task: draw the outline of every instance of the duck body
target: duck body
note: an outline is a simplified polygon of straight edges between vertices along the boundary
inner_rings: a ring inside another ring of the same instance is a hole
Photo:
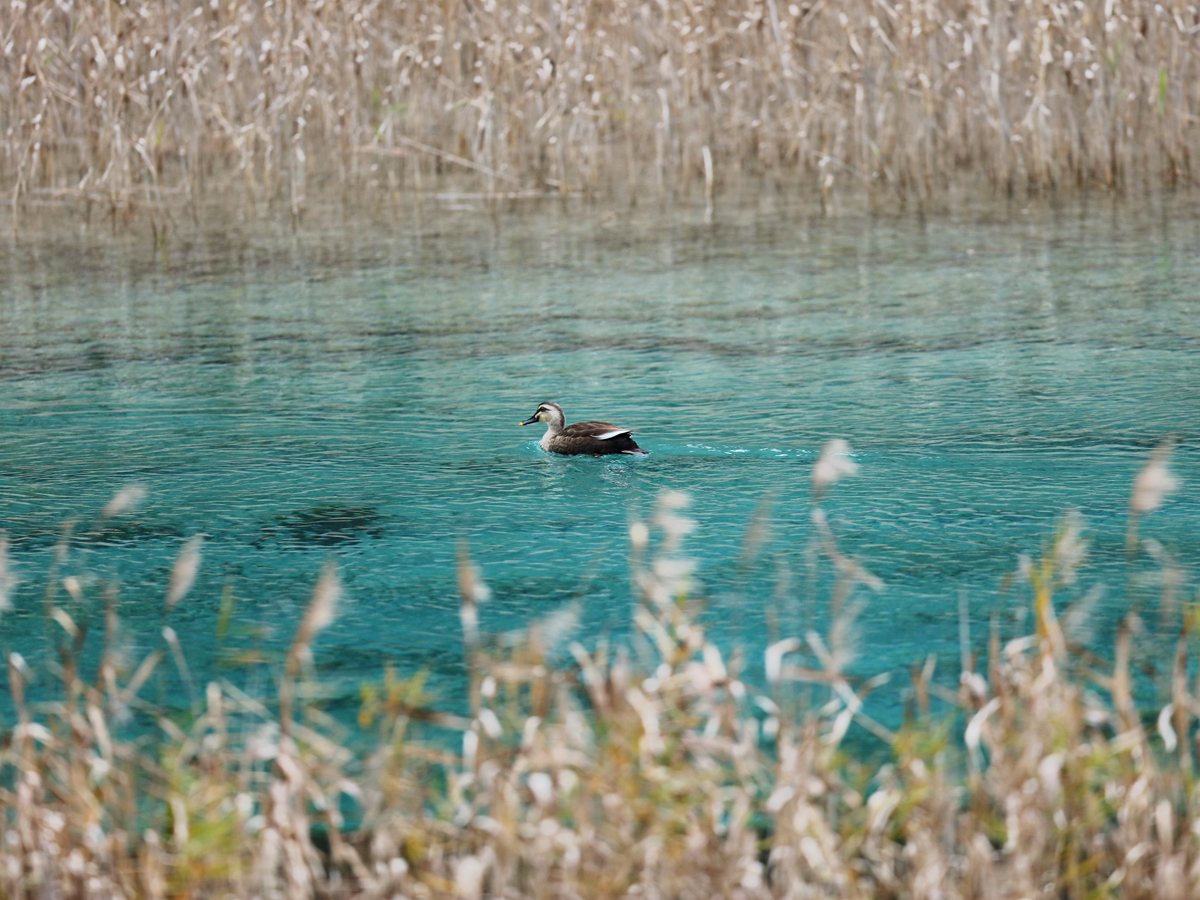
[[[566,455],[589,455],[598,456],[616,454],[647,455],[648,451],[640,448],[632,438],[632,431],[620,428],[609,423],[593,421],[577,423],[567,426],[562,408],[556,403],[546,402],[539,405],[533,416],[519,423],[525,425],[541,421],[549,427],[539,442],[545,451]]]

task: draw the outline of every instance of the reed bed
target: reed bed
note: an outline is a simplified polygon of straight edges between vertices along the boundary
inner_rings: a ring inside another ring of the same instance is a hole
[[[0,29],[0,188],[13,203],[72,197],[126,211],[139,204],[224,196],[258,210],[275,205],[302,215],[310,196],[332,192],[380,203],[451,188],[495,197],[562,192],[626,198],[714,195],[749,183],[818,196],[830,204],[843,195],[924,207],[960,187],[1011,194],[1099,187],[1137,193],[1191,182],[1200,135],[1200,7],[1189,0],[795,0],[600,0],[346,0],[301,0],[121,3],[86,0],[12,0]]]
[[[271,667],[274,689],[253,697],[229,682],[212,682],[172,715],[141,698],[170,661],[187,682],[186,660],[173,631],[141,661],[114,650],[118,604],[107,592],[104,647],[86,664],[86,634],[69,611],[88,600],[70,572],[71,546],[64,540],[45,609],[58,649],[58,695],[33,703],[25,697],[31,666],[13,651],[6,661],[16,713],[0,747],[0,897],[809,898],[1185,898],[1200,895],[1200,798],[1197,787],[1197,607],[1183,609],[1160,690],[1151,708],[1137,708],[1134,674],[1141,625],[1134,611],[1122,622],[1110,664],[1073,647],[1070,596],[1087,555],[1081,521],[1069,516],[1037,557],[1020,560],[1036,633],[1003,643],[994,628],[985,653],[965,640],[957,687],[938,686],[932,659],[912,669],[910,714],[896,732],[864,713],[866,694],[896,687],[848,674],[858,592],[878,586],[874,575],[840,548],[821,505],[835,481],[855,471],[845,445],[835,441],[814,467],[811,559],[833,576],[825,627],[778,639],[763,651],[760,679],[743,678],[744,658],[722,652],[706,635],[684,542],[692,526],[682,494],[665,494],[651,519],[630,528],[636,636],[627,644],[569,642],[577,609],[568,605],[514,640],[496,641],[481,633],[478,605],[488,595],[464,545],[459,566],[464,651],[470,680],[469,710],[436,711],[418,674],[364,686],[358,725],[372,739],[354,744],[322,710],[311,645],[335,614],[340,590],[335,568],[324,571],[286,657]],[[1138,530],[1174,485],[1164,445],[1139,474],[1130,500],[1129,563],[1144,566],[1157,545]],[[166,592],[166,611],[186,600],[203,548],[186,543]],[[422,722],[458,736],[450,744],[420,738]],[[11,586],[5,553],[0,552],[0,586]],[[855,735],[867,735],[879,752],[865,753]],[[123,492],[111,514],[138,498]]]

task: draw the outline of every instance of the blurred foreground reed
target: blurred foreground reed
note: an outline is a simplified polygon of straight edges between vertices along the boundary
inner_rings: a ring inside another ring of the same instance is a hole
[[[899,0],[698,2],[504,0],[295,2],[115,3],[14,0],[0,35],[0,193],[17,204],[67,197],[123,212],[148,202],[191,201],[220,189],[254,209],[275,205],[301,215],[311,194],[331,191],[377,203],[448,187],[499,197],[550,192],[655,196],[713,195],[747,181],[817,195],[828,204],[847,194],[922,207],[956,188],[1024,193],[1098,186],[1137,193],[1191,182],[1200,138],[1200,7],[1188,0]]]
[[[636,633],[632,643],[569,644],[570,663],[555,663],[552,648],[567,641],[577,609],[569,605],[534,625],[518,642],[491,642],[480,632],[477,605],[487,594],[464,546],[459,559],[463,636],[470,681],[470,708],[457,716],[432,709],[419,676],[364,687],[358,725],[373,736],[364,750],[350,750],[315,700],[310,645],[335,614],[340,587],[333,568],[323,573],[268,698],[253,697],[225,681],[192,692],[191,713],[171,716],[141,698],[144,687],[171,658],[187,682],[184,649],[168,627],[162,646],[135,665],[120,658],[108,640],[117,630],[114,597],[107,597],[106,640],[92,674],[80,665],[85,633],[48,591],[47,618],[57,637],[60,688],[55,699],[32,704],[24,697],[31,667],[14,651],[6,660],[17,723],[5,729],[0,754],[0,897],[640,897],[1185,898],[1200,895],[1200,809],[1196,765],[1200,685],[1193,685],[1200,619],[1195,605],[1178,612],[1178,639],[1166,658],[1162,708],[1137,709],[1131,657],[1140,626],[1133,610],[1120,626],[1111,664],[1072,645],[1073,610],[1056,597],[1078,577],[1087,552],[1080,521],[1069,516],[1038,556],[1021,561],[1036,633],[1002,644],[995,628],[983,655],[965,637],[957,691],[937,686],[932,660],[912,670],[910,714],[896,732],[866,716],[862,700],[872,690],[896,689],[882,676],[864,680],[848,675],[856,592],[879,582],[840,547],[821,506],[834,483],[856,469],[844,442],[832,442],[813,469],[812,561],[834,574],[827,628],[781,638],[765,649],[757,686],[705,635],[683,542],[691,527],[684,495],[665,494],[650,521],[630,526]],[[1138,475],[1130,501],[1130,562],[1164,549],[1139,536],[1139,524],[1175,486],[1164,445]],[[166,607],[185,601],[202,552],[195,540],[186,543],[168,586]],[[460,734],[454,750],[418,738],[413,728],[426,721]],[[870,734],[883,752],[873,762],[853,753],[852,734]],[[157,734],[123,737],[136,717],[155,722]],[[82,588],[64,570],[51,573],[74,599]],[[138,496],[123,491],[104,515],[116,515]],[[0,588],[10,588],[6,555],[0,550]]]

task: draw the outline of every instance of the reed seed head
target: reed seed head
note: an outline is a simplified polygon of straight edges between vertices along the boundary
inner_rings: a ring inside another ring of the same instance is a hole
[[[1178,486],[1178,481],[1167,467],[1167,461],[1173,448],[1173,442],[1165,442],[1157,448],[1136,476],[1130,502],[1131,510],[1141,515],[1156,510],[1162,503],[1166,495],[1174,491]]]
[[[0,534],[0,613],[6,612],[12,608],[11,594],[18,582],[16,577],[12,570],[8,555],[8,539],[6,535]]]
[[[101,518],[106,519],[124,514],[133,510],[148,496],[145,487],[139,484],[131,484],[117,491],[101,512]]]
[[[850,456],[850,445],[844,439],[832,439],[825,444],[812,470],[812,488],[814,496],[819,497],[831,486],[845,477],[856,474],[858,470],[857,464]]]
[[[165,608],[168,613],[187,595],[194,583],[202,558],[203,535],[197,534],[186,540],[173,565]]]

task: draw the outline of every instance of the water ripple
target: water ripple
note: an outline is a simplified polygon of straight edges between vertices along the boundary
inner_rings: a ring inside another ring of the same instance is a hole
[[[1182,440],[1172,462],[1185,486],[1145,527],[1182,559],[1197,555],[1200,395],[1194,390],[1200,233],[1185,215],[1145,228],[1131,218],[1085,228],[1076,221],[804,222],[636,231],[622,241],[563,225],[504,223],[499,232],[339,235],[337,254],[318,241],[282,249],[250,234],[241,250],[260,261],[248,268],[222,257],[228,242],[162,270],[132,247],[105,257],[84,248],[83,262],[49,253],[0,270],[0,501],[20,582],[5,634],[11,646],[41,641],[41,586],[64,522],[75,518],[80,567],[97,583],[120,583],[131,631],[150,642],[159,626],[163,584],[181,542],[196,531],[209,535],[203,568],[185,614],[196,635],[211,635],[225,590],[266,630],[268,646],[286,644],[320,567],[335,554],[352,599],[318,651],[346,677],[376,677],[381,658],[428,664],[457,685],[456,547],[465,542],[494,595],[482,612],[486,629],[514,628],[572,598],[584,597],[584,635],[626,627],[629,612],[628,525],[668,489],[691,493],[698,530],[689,540],[712,625],[724,641],[760,644],[780,621],[799,627],[807,593],[811,464],[829,438],[849,439],[860,470],[823,501],[840,544],[886,583],[861,616],[866,669],[902,668],[929,652],[957,653],[959,595],[966,592],[980,634],[994,618],[1015,630],[1025,599],[998,591],[1020,553],[1037,553],[1059,514],[1078,507],[1088,519],[1096,576],[1118,586],[1103,623],[1113,624],[1123,579],[1124,512],[1135,470],[1166,433]],[[548,456],[519,421],[540,400],[558,400],[572,420],[603,419],[634,428],[648,458],[601,459]],[[114,490],[133,481],[146,486],[149,500],[120,530],[94,521]],[[746,561],[747,530],[758,515],[766,527],[753,559]],[[63,277],[82,264],[86,279]]]

